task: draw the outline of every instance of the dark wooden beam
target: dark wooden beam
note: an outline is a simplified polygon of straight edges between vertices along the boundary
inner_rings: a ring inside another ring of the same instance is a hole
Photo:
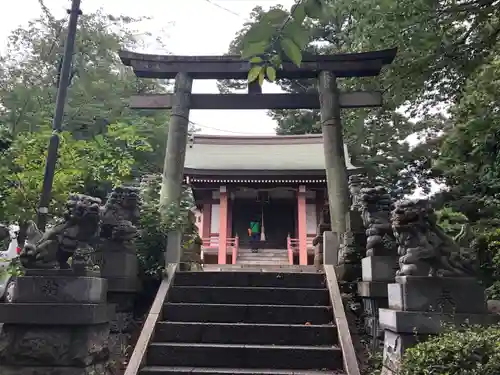
[[[220,110],[225,109],[230,110],[275,109],[320,109],[319,98],[318,93],[302,94],[284,94],[191,94],[190,109],[213,109]],[[342,108],[378,107],[382,105],[382,94],[379,92],[363,92],[348,92],[340,94],[340,104]],[[162,94],[160,95],[152,95],[132,96],[130,102],[130,107],[136,109],[171,109],[174,101],[173,94]]]
[[[120,58],[125,65],[131,66],[138,77],[150,78],[173,79],[178,72],[188,73],[193,79],[237,79],[246,80],[251,64],[237,56],[180,56],[143,54],[127,51],[120,51]],[[277,79],[298,79],[317,78],[320,71],[331,71],[338,77],[350,77],[375,76],[379,74],[382,67],[392,62],[396,54],[397,48],[379,51],[359,53],[331,55],[304,55],[300,68],[289,61],[283,62],[283,69],[277,70]]]
[[[248,84],[248,93],[251,94],[262,94],[262,86],[260,85],[258,80],[256,80]]]

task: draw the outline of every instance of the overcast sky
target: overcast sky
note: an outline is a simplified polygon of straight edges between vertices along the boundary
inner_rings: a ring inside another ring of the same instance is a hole
[[[235,34],[239,30],[254,7],[260,5],[266,8],[281,3],[289,9],[294,0],[81,0],[81,8],[83,12],[91,12],[101,8],[106,12],[117,15],[121,14],[134,17],[149,16],[153,19],[141,25],[144,32],[148,31],[162,38],[170,53],[184,55],[219,55],[227,52],[228,47]],[[275,122],[267,115],[265,110],[239,111],[193,110],[190,117],[192,121],[200,125],[204,134],[274,134]],[[36,17],[40,14],[40,8],[37,0],[17,0],[8,3],[0,13],[0,41],[3,46],[10,31]],[[70,5],[70,0],[45,0],[46,4],[56,16],[64,16],[66,10]],[[200,93],[218,93],[215,81],[198,81],[194,83],[193,91]],[[268,83],[263,88],[263,92],[280,92],[279,87]],[[162,51],[150,50],[140,52],[162,53]]]

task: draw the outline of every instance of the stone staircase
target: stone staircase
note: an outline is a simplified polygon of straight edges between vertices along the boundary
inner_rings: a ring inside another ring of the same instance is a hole
[[[252,252],[251,249],[239,249],[236,264],[249,265],[268,265],[272,266],[281,265],[288,265],[289,263],[287,249],[261,249],[257,252]]]
[[[318,272],[227,272],[177,272],[173,278],[172,285],[160,287],[158,295],[167,294],[163,306],[155,301],[146,322],[140,338],[125,374],[160,375],[202,374],[207,375],[238,374],[276,375],[280,374],[311,375],[343,374],[343,355],[339,345],[337,328],[333,323],[334,318],[324,273]],[[147,330],[151,331],[151,337],[147,339]]]

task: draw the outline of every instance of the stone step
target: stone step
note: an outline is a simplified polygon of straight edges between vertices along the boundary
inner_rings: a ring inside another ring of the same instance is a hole
[[[322,272],[318,272],[314,266],[304,266],[262,267],[261,270],[270,270],[267,272],[252,272],[251,268],[255,268],[255,266],[238,265],[219,265],[219,270],[228,270],[223,272],[217,271],[209,272],[205,271],[199,272],[177,272],[173,281],[175,286],[206,286],[215,285],[219,287],[267,287],[271,288],[276,287],[301,288],[326,288],[326,283],[325,276]],[[278,267],[280,271],[273,271]],[[303,270],[308,272],[301,272]]]
[[[240,261],[236,264],[255,265],[270,265],[268,266],[277,265],[284,265],[288,263],[286,261],[274,260],[267,260],[269,261],[263,260],[254,260],[256,261],[248,260],[242,260],[244,261]]]
[[[329,306],[330,300],[328,289],[324,288],[320,289],[302,288],[278,288],[256,287],[225,287],[195,286],[174,286],[169,292],[168,302],[179,303],[197,303],[220,304],[238,304],[279,305]]]
[[[202,375],[228,375],[226,374],[236,375],[240,374],[245,375],[335,375],[333,374],[341,375],[345,372],[315,370],[265,369],[260,369],[250,368],[246,369],[216,368],[206,368],[180,367],[148,366],[141,370],[140,374],[145,375],[181,375],[185,374]]]
[[[190,343],[152,343],[148,349],[146,363],[151,366],[181,366],[202,367],[243,368],[263,368],[304,369],[333,370],[342,369],[342,353],[339,347],[333,346],[292,346],[240,345]]]
[[[284,255],[265,255],[260,254],[256,255],[238,255],[238,260],[244,259],[251,260],[270,259],[278,259],[283,260],[284,258],[287,262],[288,260],[288,256]]]
[[[238,260],[243,259],[251,259],[249,260],[258,259],[284,259],[288,260],[288,256],[286,255],[261,254],[255,254],[257,255],[251,254],[239,254],[237,258]]]
[[[231,304],[204,304],[182,303],[171,303],[169,302],[165,304],[163,311],[163,321],[192,322],[239,323],[243,322],[248,323],[283,324],[305,324],[318,325],[331,324],[333,320],[333,312],[331,307],[327,306],[280,305]]]
[[[255,257],[263,257],[271,256],[284,257],[288,257],[288,253],[286,252],[273,252],[260,251],[256,252],[238,252],[238,257],[242,256]]]
[[[279,256],[273,255],[265,256],[259,255],[261,256],[242,255],[237,257],[237,260],[271,260],[275,259],[280,260],[286,260],[288,263],[288,256]]]
[[[338,344],[337,329],[332,325],[310,325],[298,324],[294,325],[270,324],[228,323],[173,322],[171,321],[163,321],[158,324],[155,330],[153,342],[205,343],[265,345],[299,345],[325,346]]]

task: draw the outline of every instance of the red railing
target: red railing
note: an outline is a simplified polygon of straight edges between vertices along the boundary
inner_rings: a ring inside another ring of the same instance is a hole
[[[213,253],[217,253],[219,249],[219,236],[213,236],[209,238],[202,238],[202,260],[203,258],[203,253],[208,250]],[[235,263],[239,247],[239,237],[233,238],[226,238],[226,250],[227,252],[231,251],[233,264]]]
[[[293,261],[294,255],[299,253],[300,252],[299,247],[299,239],[295,238],[287,237],[287,246],[289,262],[292,266],[293,265]],[[309,252],[309,250],[314,248],[313,243],[314,238],[308,237],[306,242],[307,246],[307,252]]]
[[[239,238],[237,235],[234,239],[234,244],[232,247],[232,264],[236,264],[239,247]]]

